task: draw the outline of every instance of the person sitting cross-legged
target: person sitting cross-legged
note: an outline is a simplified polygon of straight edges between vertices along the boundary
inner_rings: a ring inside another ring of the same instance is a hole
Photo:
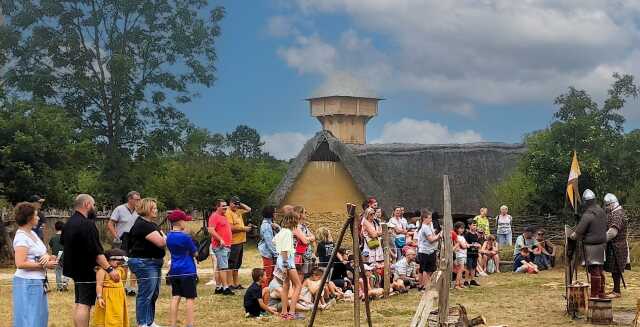
[[[534,262],[539,268],[539,270],[545,270],[550,269],[553,265],[553,260],[555,256],[555,249],[553,245],[547,240],[545,240],[544,234],[546,233],[541,229],[537,231],[536,238],[536,243],[534,249],[533,247]]]
[[[529,251],[528,247],[522,247],[519,253],[515,256],[513,268],[515,273],[523,273],[534,274],[538,273],[538,267],[532,262]]]
[[[417,265],[415,261],[416,259],[416,252],[412,249],[408,249],[404,257],[403,257],[392,266],[393,273],[393,277],[394,281],[401,281],[405,289],[413,288],[418,286],[418,280],[416,272]]]
[[[486,273],[500,273],[500,265],[499,246],[494,235],[489,235],[486,239],[482,246],[480,250],[481,258],[481,265]]]
[[[246,317],[259,317],[268,314],[276,315],[277,313],[276,309],[269,306],[270,301],[269,300],[270,294],[268,287],[261,287],[266,277],[264,270],[260,268],[254,268],[252,271],[253,284],[248,288],[244,296],[244,306],[246,313]]]

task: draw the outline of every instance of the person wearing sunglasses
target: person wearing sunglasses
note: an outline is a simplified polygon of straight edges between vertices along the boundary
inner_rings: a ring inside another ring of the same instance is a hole
[[[555,258],[555,248],[553,244],[549,241],[545,239],[545,230],[539,229],[536,233],[536,241],[535,246],[533,250],[534,256],[534,263],[538,266],[539,270],[546,270],[552,268],[554,264]]]

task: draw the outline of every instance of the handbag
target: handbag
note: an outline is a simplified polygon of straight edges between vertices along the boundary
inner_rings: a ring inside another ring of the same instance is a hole
[[[396,237],[394,240],[394,241],[396,248],[403,248],[406,244],[406,238],[404,237]]]
[[[375,238],[376,239],[371,239],[367,240],[367,245],[369,249],[375,249],[379,247],[381,245],[379,239]]]
[[[196,237],[199,237],[200,240],[197,243],[197,249],[196,260],[199,262],[205,261],[209,258],[210,254],[211,237],[208,231],[207,226],[207,221],[203,217],[203,227],[196,233]],[[207,216],[202,216],[205,217]]]

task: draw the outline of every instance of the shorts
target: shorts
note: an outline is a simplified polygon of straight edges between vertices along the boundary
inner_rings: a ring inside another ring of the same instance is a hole
[[[188,299],[193,299],[197,298],[197,291],[196,278],[195,274],[192,276],[186,276],[168,277],[172,288],[172,296],[177,296],[182,297]]]
[[[242,265],[243,253],[243,247],[244,243],[240,243],[242,244],[235,244],[231,245],[230,252],[228,260],[228,268],[236,270],[240,269],[241,265]]]
[[[463,266],[466,265],[467,257],[456,257],[455,261],[454,262],[455,265]]]
[[[434,252],[430,254],[422,253],[418,253],[417,258],[417,259],[420,269],[421,272],[432,273],[436,271],[437,269],[437,257],[436,252]]]
[[[284,271],[285,270],[289,269],[294,269],[296,268],[295,261],[295,256],[293,252],[292,252],[288,254],[288,258],[286,260],[287,264],[288,262],[288,266],[286,269],[284,268],[284,264],[283,257],[279,255],[276,262],[277,267]]]
[[[231,248],[222,246],[220,247],[212,249],[214,253],[216,258],[218,271],[220,270],[224,270],[229,269],[229,259],[230,249]]]
[[[75,282],[74,280],[74,284],[75,302],[77,304],[81,304],[89,306],[94,306],[95,304],[97,294],[96,291],[96,287],[95,283],[87,282]]]
[[[466,263],[466,267],[470,270],[475,270],[478,264],[478,256],[467,256]]]

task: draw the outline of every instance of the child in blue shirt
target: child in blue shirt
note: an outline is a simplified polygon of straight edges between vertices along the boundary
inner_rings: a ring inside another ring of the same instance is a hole
[[[194,259],[197,249],[190,235],[185,232],[186,226],[186,221],[191,221],[192,217],[187,215],[181,210],[174,210],[166,217],[172,224],[172,230],[167,234],[166,244],[171,256],[171,265],[168,275],[172,289],[172,299],[170,307],[170,316],[171,326],[176,326],[178,311],[181,298],[186,298],[186,327],[192,327],[194,322],[194,303],[197,296],[196,283],[196,267]]]

